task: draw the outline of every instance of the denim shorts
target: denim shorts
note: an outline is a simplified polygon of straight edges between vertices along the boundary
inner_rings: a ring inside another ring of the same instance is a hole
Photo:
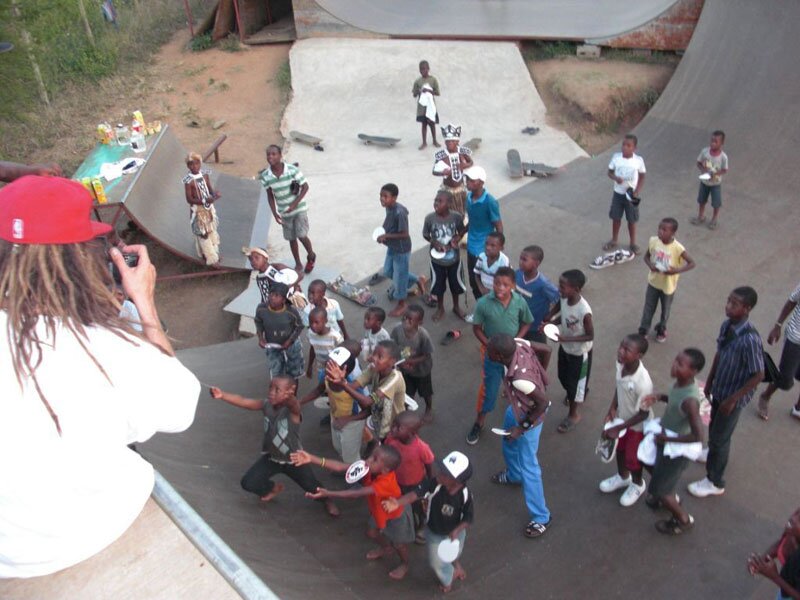
[[[710,186],[700,182],[697,199],[698,204],[705,205],[708,201],[709,194],[711,197],[711,204],[713,208],[720,208],[722,203],[721,196],[721,185],[716,185]]]

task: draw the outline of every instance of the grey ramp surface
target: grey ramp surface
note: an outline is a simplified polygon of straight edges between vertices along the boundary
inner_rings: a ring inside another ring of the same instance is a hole
[[[734,438],[725,496],[700,501],[687,495],[684,485],[703,476],[701,465],[691,465],[683,475],[678,491],[698,523],[689,535],[667,540],[652,528],[657,516],[641,505],[622,510],[615,495],[600,495],[596,484],[614,471],[594,457],[593,448],[612,392],[615,354],[620,338],[636,329],[644,295],[645,273],[640,260],[597,273],[585,268],[608,235],[609,180],[604,176],[609,154],[572,164],[559,178],[531,184],[501,200],[508,241],[506,252],[513,259],[527,243],[540,243],[546,250],[543,270],[552,280],[564,269],[582,267],[590,279],[584,293],[594,309],[596,333],[591,390],[581,425],[567,437],[556,433],[555,426],[565,413],[553,363],[549,369],[552,406],[543,429],[539,454],[553,527],[537,542],[520,535],[527,515],[518,489],[493,486],[487,478],[502,467],[499,439],[486,432],[477,447],[467,447],[462,439],[472,421],[480,358],[468,329],[449,316],[440,326],[425,321],[435,343],[449,327],[460,327],[466,336],[445,351],[436,343],[434,378],[436,420],[420,432],[439,456],[454,448],[466,452],[475,465],[476,523],[469,533],[463,562],[470,576],[457,593],[468,598],[515,597],[534,589],[538,598],[632,598],[646,592],[652,598],[774,598],[774,585],[748,575],[743,565],[749,552],[763,550],[778,536],[795,504],[800,467],[790,451],[798,439],[797,425],[787,414],[796,392],[776,394],[768,424],[754,417],[752,406],[743,412]],[[800,6],[780,1],[766,9],[741,0],[708,0],[690,48],[661,100],[638,129],[648,169],[640,230],[643,241],[654,231],[659,217],[674,213],[682,223],[678,236],[698,263],[697,269],[681,277],[666,344],[652,344],[645,361],[659,392],[668,389],[670,363],[681,347],[699,346],[710,361],[728,290],[747,282],[761,294],[751,319],[762,333],[768,331],[788,292],[796,285],[797,215],[793,193],[799,177],[792,160],[798,143],[797,124],[787,117],[798,97],[791,74],[799,43],[794,34]],[[373,597],[377,592],[407,598],[434,595],[435,585],[420,548],[412,548],[411,571],[404,583],[388,583],[389,564],[366,564],[362,557],[371,545],[363,537],[364,505],[342,503],[343,516],[334,522],[317,507],[305,505],[300,491],[292,483],[273,505],[264,508],[237,487],[239,477],[257,456],[261,437],[260,416],[202,400],[194,426],[185,434],[155,437],[142,451],[279,596],[304,599],[317,592],[330,597]],[[239,393],[264,396],[266,362],[252,341],[184,351],[179,356],[205,382],[219,382]],[[686,222],[696,209],[696,154],[716,126],[727,129],[732,171],[725,179],[723,221],[717,232],[690,227]],[[307,449],[333,456],[327,433],[316,425],[320,412],[309,409],[302,434]],[[351,331],[360,333],[362,312],[343,305]],[[423,252],[416,252],[411,265],[419,273],[427,262]],[[497,409],[486,426],[501,424]],[[375,291],[386,308],[381,287]],[[322,477],[324,485],[342,485]]]
[[[635,29],[656,18],[675,4],[675,0],[641,0],[637,2],[626,0],[481,0],[408,0],[401,2],[390,0],[316,0],[320,6],[335,17],[357,28],[381,34],[410,37],[466,37],[500,39],[518,39],[525,38],[581,40],[612,37]]]
[[[125,199],[124,207],[131,219],[151,237],[175,254],[194,262],[201,262],[195,251],[195,242],[189,222],[189,210],[181,180],[187,171],[184,160],[187,152],[173,133],[168,128],[161,137],[150,158]],[[223,196],[216,205],[220,222],[219,231],[221,241],[220,252],[222,266],[239,269],[249,268],[248,261],[241,251],[242,246],[264,245],[272,218],[264,191],[258,182],[228,175],[214,170],[212,174],[212,183]]]

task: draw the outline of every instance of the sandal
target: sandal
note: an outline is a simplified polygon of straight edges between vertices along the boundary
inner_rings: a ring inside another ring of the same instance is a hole
[[[683,523],[674,517],[673,517],[668,520],[663,520],[656,522],[655,527],[661,533],[668,535],[677,536],[691,529],[694,524],[694,519],[692,515],[689,515],[689,523]]]
[[[716,230],[718,226],[718,222],[715,220],[711,220],[708,224],[707,226],[709,230]]]
[[[552,521],[552,518],[546,523],[542,524],[535,521],[530,521],[526,526],[524,530],[524,536],[531,538],[536,538],[542,536],[548,529]]]
[[[698,225],[696,226],[702,225],[706,223],[706,218],[704,217],[701,218],[697,217],[693,217],[689,220],[692,225]]]
[[[574,422],[567,417],[558,425],[557,430],[560,433],[566,433],[572,430],[578,423]]]
[[[635,244],[631,244],[629,247],[630,252],[635,255],[639,253],[640,252],[640,248],[639,246]]]
[[[437,300],[434,296],[430,295],[426,295],[423,299],[423,303],[430,307],[434,308],[438,306],[438,302]]]
[[[316,255],[315,253],[310,253],[307,258],[307,262],[303,271],[307,274],[313,271],[315,265]]]
[[[491,476],[491,481],[496,484],[501,485],[513,486],[517,486],[521,485],[521,481],[514,481],[509,479],[508,471],[504,470],[497,473]]]
[[[385,276],[380,273],[376,273],[372,275],[368,281],[368,285],[373,286],[379,283],[385,279]]]
[[[612,240],[610,240],[603,245],[602,248],[604,251],[608,251],[613,250],[617,248],[618,244]]]

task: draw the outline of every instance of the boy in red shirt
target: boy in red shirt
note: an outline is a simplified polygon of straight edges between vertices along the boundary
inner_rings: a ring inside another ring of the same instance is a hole
[[[390,432],[385,441],[385,445],[395,448],[401,456],[401,461],[396,471],[396,477],[402,493],[406,494],[416,489],[425,479],[433,476],[431,467],[435,457],[429,445],[418,436],[418,432],[424,422],[415,412],[406,411],[397,415],[392,424]],[[425,544],[424,529],[426,520],[422,501],[419,499],[411,505],[416,533],[415,543],[420,544]]]
[[[312,499],[329,498],[366,498],[371,517],[369,521],[367,536],[376,541],[380,547],[373,549],[366,554],[367,560],[376,560],[390,555],[396,551],[401,561],[401,565],[389,572],[389,577],[395,580],[401,580],[408,572],[408,544],[414,541],[415,533],[411,511],[404,507],[399,507],[391,511],[385,511],[381,501],[402,496],[395,472],[401,461],[400,453],[393,446],[376,446],[366,460],[368,472],[361,481],[362,486],[346,490],[329,490],[319,487],[315,493],[306,493],[307,497]],[[292,463],[296,466],[307,464],[316,464],[333,472],[343,473],[347,471],[350,465],[333,460],[318,457],[301,450],[291,454]]]

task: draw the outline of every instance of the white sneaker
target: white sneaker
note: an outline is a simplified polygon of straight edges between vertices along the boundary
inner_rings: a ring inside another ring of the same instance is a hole
[[[632,482],[620,498],[620,502],[621,506],[626,507],[632,506],[646,490],[646,484],[644,482],[639,486]]]
[[[464,320],[468,323],[472,324],[474,321],[474,315],[472,312],[464,317]]]
[[[687,486],[690,493],[696,497],[701,498],[713,495],[716,496],[721,495],[725,492],[724,488],[719,488],[715,485],[714,485],[707,477],[699,481],[691,483]]]
[[[628,487],[631,483],[631,477],[624,479],[618,474],[614,474],[614,475],[600,482],[599,486],[600,492],[609,493]]]
[[[696,462],[704,464],[707,462],[707,459],[709,451],[708,447],[704,447],[701,452],[696,461]]]
[[[800,409],[799,409],[795,406],[793,406],[790,415],[795,418],[800,419]]]

